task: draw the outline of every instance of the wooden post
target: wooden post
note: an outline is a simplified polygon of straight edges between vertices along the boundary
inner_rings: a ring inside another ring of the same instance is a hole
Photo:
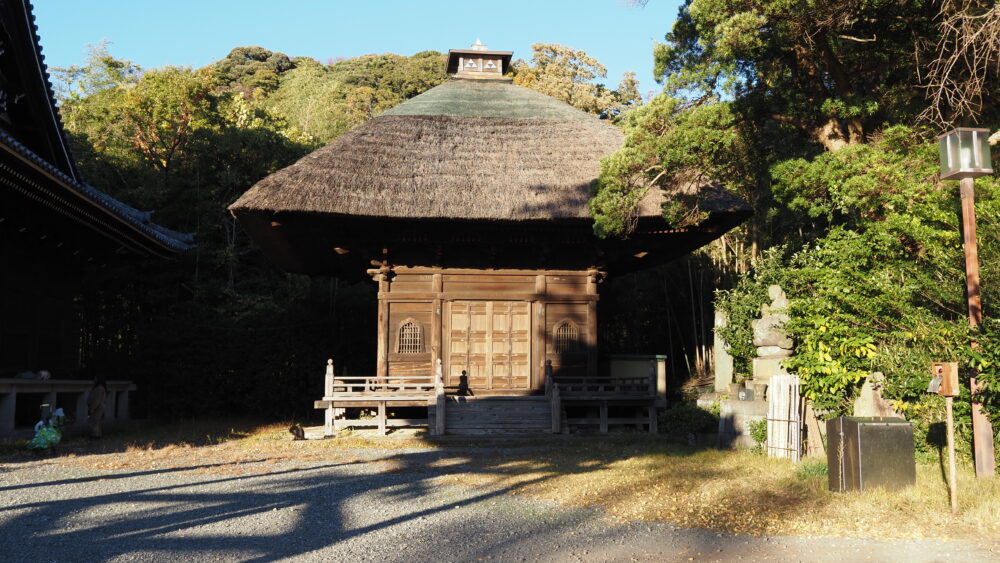
[[[325,410],[325,427],[324,436],[331,437],[334,433],[334,422],[335,416],[332,396],[334,391],[334,367],[333,358],[328,359],[324,381],[324,398],[327,402],[327,407]]]
[[[443,286],[442,273],[434,273],[432,276],[432,291],[437,295],[432,303],[431,332],[430,338],[431,344],[430,350],[431,354],[431,365],[436,368],[435,377],[439,373],[441,369],[443,324],[442,321],[442,311],[443,303],[441,298],[441,294]]]
[[[953,398],[947,395],[946,400],[947,428],[947,436],[949,455],[949,479],[951,507],[953,515],[957,515],[959,510],[957,498],[956,469],[954,442],[953,403]]]
[[[377,360],[377,376],[379,383],[383,383],[388,375],[388,349],[390,336],[389,331],[389,305],[388,301],[389,283],[389,268],[383,267],[378,272],[377,277],[379,289],[378,295]]]
[[[598,337],[597,326],[597,303],[596,298],[598,294],[597,287],[601,274],[596,271],[590,271],[588,277],[587,294],[596,297],[588,302],[587,335],[586,339],[587,345],[587,367],[586,371],[587,377],[597,377],[598,362],[597,341]]]
[[[658,434],[658,421],[657,408],[653,406],[648,407],[649,425],[649,433],[654,434]]]
[[[446,422],[445,415],[446,404],[445,389],[442,371],[442,363],[439,357],[436,363],[435,372],[435,388],[436,394],[435,417],[435,434],[440,436],[446,434]]]
[[[554,383],[553,379],[549,376],[551,372],[551,362],[546,362],[546,381],[545,385],[546,393],[550,400],[551,420],[551,433],[556,434],[561,433],[561,400],[558,386]]]
[[[960,182],[963,242],[965,257],[969,320],[972,327],[976,328],[982,324],[982,310],[980,296],[979,268],[976,235],[976,226],[974,188],[974,179],[964,177]],[[978,385],[974,369],[970,382],[972,420],[975,464],[977,477],[989,477],[995,475],[995,457],[992,426],[982,409],[978,396],[981,391]]]
[[[536,369],[538,369],[541,376],[547,380],[551,374],[551,362],[548,358],[547,325],[546,314],[546,302],[539,302],[537,305],[537,317],[535,321],[536,331],[536,344],[538,351],[538,357],[541,365],[536,364]]]
[[[608,433],[608,406],[606,402],[604,402],[599,406],[600,420],[600,432],[604,434]]]
[[[531,350],[532,354],[531,375],[532,380],[530,386],[534,389],[541,385],[546,385],[545,362],[547,357],[546,340],[545,302],[547,291],[547,278],[545,274],[537,274],[535,278],[535,298],[531,307],[533,315],[531,323],[532,329],[532,337]]]
[[[382,400],[383,401],[378,401],[378,432],[380,436],[385,436],[387,432],[386,429],[386,421],[387,417],[386,408],[386,401]]]

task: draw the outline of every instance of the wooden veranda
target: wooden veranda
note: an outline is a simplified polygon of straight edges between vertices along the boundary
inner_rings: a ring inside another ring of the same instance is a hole
[[[552,361],[547,361],[544,395],[524,395],[476,397],[460,386],[446,386],[439,359],[434,375],[336,376],[332,358],[327,365],[323,398],[315,402],[314,407],[325,411],[325,436],[332,436],[337,430],[349,427],[375,427],[380,435],[385,435],[389,427],[427,427],[432,435],[461,434],[488,434],[565,433],[574,428],[595,427],[602,433],[608,433],[610,425],[626,425],[657,433],[656,407],[662,404],[662,389],[666,380],[651,362],[649,375],[620,377],[608,376],[579,377],[553,375]],[[394,407],[427,407],[427,418],[391,418],[388,410]],[[377,411],[373,418],[348,419],[345,414],[349,408],[372,408]],[[610,416],[614,407],[632,409],[634,416]],[[592,410],[585,416],[566,416],[569,411]]]

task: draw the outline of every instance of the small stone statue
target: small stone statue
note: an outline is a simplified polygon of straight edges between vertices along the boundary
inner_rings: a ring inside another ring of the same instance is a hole
[[[791,356],[794,346],[794,342],[787,334],[784,328],[790,317],[787,313],[788,301],[784,292],[779,285],[773,285],[768,288],[768,294],[772,303],[762,305],[761,309],[762,317],[752,322],[753,334],[753,343],[757,348],[758,358],[774,358]]]

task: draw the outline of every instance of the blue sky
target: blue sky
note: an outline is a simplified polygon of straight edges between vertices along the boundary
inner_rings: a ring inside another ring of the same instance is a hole
[[[680,0],[651,0],[645,8],[628,7],[624,0],[516,0],[482,3],[435,0],[287,0],[283,1],[245,0],[34,0],[36,20],[47,65],[59,68],[84,61],[87,45],[109,40],[111,54],[149,68],[168,64],[199,67],[224,57],[234,46],[257,45],[292,56],[308,56],[320,60],[387,52],[409,55],[419,51],[469,47],[478,37],[493,50],[513,50],[515,57],[529,58],[533,42],[558,43],[586,51],[609,68],[605,84],[614,89],[624,71],[636,71],[643,94],[660,88],[652,79],[652,42],[661,41],[675,19]]]

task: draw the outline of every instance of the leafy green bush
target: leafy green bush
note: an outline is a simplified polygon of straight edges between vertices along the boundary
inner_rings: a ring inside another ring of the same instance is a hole
[[[661,433],[683,437],[695,433],[709,433],[716,432],[718,428],[719,416],[707,410],[690,403],[681,403],[670,409],[660,412],[658,419],[658,425]]]
[[[970,349],[970,366],[978,371],[977,380],[981,389],[980,397],[984,408],[996,429],[1000,424],[1000,322],[996,319],[987,319],[979,331],[973,336],[978,344],[978,348],[974,350]]]
[[[758,455],[764,455],[766,451],[767,435],[767,423],[766,419],[757,419],[749,422],[747,426],[751,437],[755,443],[751,450],[754,453]]]

